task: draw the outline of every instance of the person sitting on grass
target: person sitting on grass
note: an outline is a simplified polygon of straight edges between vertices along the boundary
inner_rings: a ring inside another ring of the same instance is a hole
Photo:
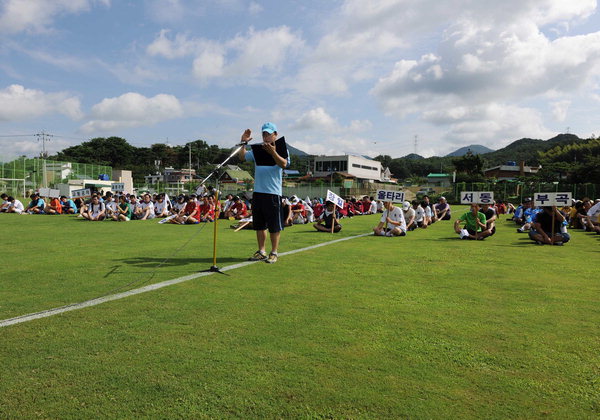
[[[291,208],[291,203],[287,197],[282,197],[281,211],[282,211],[283,226],[286,227],[291,227],[293,224],[293,214]]]
[[[532,223],[532,227],[529,233],[529,237],[538,245],[549,244],[558,245],[562,245],[570,240],[570,235],[566,232],[566,228],[563,224],[565,217],[555,206],[545,206],[541,212],[537,213]],[[553,224],[553,214],[554,216],[554,227]]]
[[[293,224],[306,224],[306,211],[304,206],[301,200],[296,197],[292,203],[291,211],[292,211]]]
[[[341,231],[342,227],[338,222],[338,218],[335,205],[332,201],[327,201],[325,207],[324,211],[322,212],[317,220],[313,225],[316,230],[322,232],[327,232],[331,233],[333,228],[334,233]]]
[[[63,212],[62,204],[59,199],[55,197],[51,199],[50,203],[45,206],[45,208],[44,212],[47,214],[62,214]]]
[[[118,204],[114,197],[112,192],[107,192],[105,195],[104,203],[106,208],[106,219],[108,220],[114,216],[118,216]]]
[[[200,210],[199,220],[202,222],[213,222],[215,218],[215,210],[214,199],[212,195],[208,195],[210,196],[205,196],[199,206]]]
[[[133,213],[131,209],[131,204],[127,203],[127,198],[123,195],[119,197],[119,204],[117,208],[117,212],[112,215],[112,219],[116,222],[127,222],[131,220],[131,214]]]
[[[450,220],[451,218],[451,211],[450,206],[447,202],[445,197],[441,196],[438,201],[438,202],[439,203],[434,206],[434,210],[437,220]]]
[[[227,194],[224,202],[222,207],[222,211],[220,213],[219,218],[222,219],[226,219],[227,217],[226,215],[230,208],[234,203],[232,194]]]
[[[481,233],[482,238],[485,238],[494,235],[496,231],[495,221],[497,220],[497,214],[494,206],[487,204],[482,204],[481,208],[481,212],[485,215],[486,219],[486,227]]]
[[[6,211],[7,213],[11,213],[22,214],[25,210],[23,205],[21,201],[18,200],[11,196],[10,196],[6,199],[9,203],[9,205]]]
[[[527,217],[525,213],[526,209],[532,209],[534,206],[533,200],[528,197],[523,200],[522,204],[517,207],[514,212],[512,219],[516,224],[521,226],[527,223]]]
[[[249,215],[247,206],[244,201],[239,198],[241,197],[235,196],[233,199],[233,204],[226,213],[226,218],[232,218],[232,217],[236,220],[240,220],[245,218]]]
[[[600,201],[597,199],[593,206],[590,207],[587,212],[588,220],[587,230],[591,232],[595,232],[600,235]]]
[[[402,209],[395,207],[391,201],[384,201],[384,210],[379,223],[373,230],[375,236],[386,236],[388,237],[405,236],[407,228],[404,216]]]
[[[75,203],[72,199],[69,199],[64,195],[60,197],[60,198],[63,214],[76,214],[78,211],[77,207]]]
[[[407,228],[407,231],[411,231],[417,228],[416,220],[416,214],[415,209],[410,205],[412,204],[408,201],[404,201],[402,209],[404,213],[404,216]]]
[[[26,209],[27,213],[32,214],[44,214],[44,210],[45,204],[44,200],[37,193],[33,193],[30,197],[31,200]]]
[[[477,240],[484,239],[482,234],[483,230],[487,228],[485,215],[479,211],[480,209],[479,204],[473,202],[470,206],[470,211],[465,213],[456,220],[454,224],[454,229],[457,234],[459,234],[461,239],[468,239]],[[461,222],[465,223],[464,227],[461,228]]]
[[[427,228],[428,225],[426,217],[426,211],[423,207],[419,202],[418,200],[413,200],[412,202],[412,206],[415,212],[415,222],[417,227],[423,228]]]
[[[138,220],[150,220],[156,217],[154,210],[154,204],[152,203],[150,194],[146,193],[143,197],[143,201],[137,205],[134,211]]]
[[[166,199],[164,194],[159,194],[155,203],[154,204],[154,209],[155,217],[164,218],[162,217],[167,217],[169,214],[167,203]]]
[[[98,195],[93,195],[90,203],[86,206],[86,210],[81,213],[81,216],[86,219],[92,221],[100,221],[105,219],[106,215],[106,208],[104,203],[100,201]]]
[[[8,200],[8,196],[6,193],[2,193],[0,196],[1,200],[2,198],[2,203],[0,206],[0,212],[6,212],[9,206],[10,206],[10,202]]]
[[[170,223],[175,224],[198,224],[200,221],[200,208],[196,200],[196,194],[191,194],[188,199],[185,206],[179,214],[179,215],[169,221]]]

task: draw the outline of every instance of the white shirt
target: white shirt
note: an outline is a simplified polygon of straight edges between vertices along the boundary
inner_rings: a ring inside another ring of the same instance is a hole
[[[404,212],[400,208],[393,206],[391,211],[385,210],[384,211],[381,217],[380,222],[385,223],[388,217],[392,221],[401,223],[398,225],[388,225],[388,228],[392,228],[399,227],[401,230],[406,231],[406,224],[404,216]]]
[[[138,203],[139,207],[143,210],[144,210],[147,208],[151,209],[150,210],[150,212],[153,212],[154,208],[154,204],[151,201],[147,203],[144,201],[140,202],[142,203]]]
[[[24,211],[24,207],[21,201],[20,201],[16,199],[15,198],[14,203],[9,203],[9,208],[13,208],[13,207],[17,210]]]
[[[415,217],[415,209],[411,207],[408,207],[410,208],[406,211],[404,213],[405,220],[409,220],[414,217]]]
[[[163,202],[158,201],[155,203],[154,204],[154,210],[157,215],[158,215],[162,214],[165,209],[167,204],[165,200],[161,201]]]
[[[588,210],[587,214],[590,218],[592,222],[598,223],[599,219],[600,211],[600,202],[594,205]]]
[[[369,212],[372,214],[375,214],[377,211],[377,203],[374,199],[373,201],[371,201]]]
[[[417,222],[421,222],[424,220],[425,214],[425,210],[419,205],[416,209],[412,208],[415,210],[415,221]]]

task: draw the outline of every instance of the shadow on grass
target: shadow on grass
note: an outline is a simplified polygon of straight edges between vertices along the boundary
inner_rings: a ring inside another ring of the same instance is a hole
[[[166,262],[164,258],[142,257],[137,257],[135,258],[129,258],[118,260],[116,260],[125,264],[132,265],[136,267],[147,268],[155,268],[159,266],[164,267],[173,267],[191,265],[198,265],[198,269],[207,268],[212,265],[213,259],[212,257],[198,258],[170,258]],[[246,259],[226,257],[224,258],[217,258],[217,263],[221,264],[225,262],[228,263],[237,263],[245,261]]]

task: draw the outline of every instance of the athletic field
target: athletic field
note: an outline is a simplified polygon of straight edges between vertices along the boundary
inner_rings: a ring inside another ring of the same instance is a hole
[[[197,273],[212,266],[212,225],[178,226],[144,222],[85,222],[70,216],[34,216],[0,215],[2,237],[0,273],[0,398],[0,418],[88,419],[93,418],[518,418],[592,419],[600,417],[600,236],[572,230],[572,241],[564,246],[536,246],[504,219],[498,221],[498,234],[484,241],[460,241],[448,221],[400,238],[364,236],[377,222],[379,216],[364,216],[342,220],[343,230],[336,235],[317,233],[310,225],[290,227],[283,232],[279,261],[273,265],[262,263],[242,264],[256,249],[254,231],[232,232],[229,221],[219,222],[218,265],[229,275]],[[105,296],[108,301],[32,320],[8,325],[5,320]],[[175,279],[175,284],[135,294],[122,293]],[[312,246],[343,238],[350,238],[316,248]]]

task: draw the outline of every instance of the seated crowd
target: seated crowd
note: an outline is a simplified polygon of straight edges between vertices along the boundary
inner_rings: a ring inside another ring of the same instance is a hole
[[[243,222],[236,226],[251,227],[252,215],[251,200],[244,196],[235,196],[228,194],[222,203],[215,198],[216,190],[209,188],[202,194],[179,195],[172,200],[165,194],[143,194],[139,196],[131,194],[116,195],[110,192],[103,195],[95,192],[87,201],[78,197],[74,200],[63,196],[46,200],[37,193],[31,194],[27,207],[19,200],[5,194],[1,195],[0,212],[24,214],[73,214],[90,221],[114,220],[119,221],[161,219],[159,223],[186,224],[195,224],[214,221],[218,213],[220,218]],[[339,232],[342,228],[340,219],[379,213],[381,217],[378,224],[373,229],[375,236],[405,236],[408,231],[423,229],[439,221],[451,220],[451,207],[443,196],[434,205],[426,195],[420,200],[404,201],[400,207],[366,196],[360,199],[348,196],[342,209],[322,198],[302,199],[294,195],[290,197],[282,197],[283,221],[285,226],[312,223],[315,230],[323,232]],[[593,202],[589,199],[573,200],[572,206],[559,209],[555,207],[535,207],[531,198],[525,198],[519,206],[500,201],[490,204],[471,204],[470,209],[455,220],[454,229],[461,239],[481,240],[495,235],[497,218],[502,214],[508,214],[517,226],[517,233],[528,232],[531,239],[536,243],[561,245],[571,240],[567,227],[600,234],[600,199]]]

